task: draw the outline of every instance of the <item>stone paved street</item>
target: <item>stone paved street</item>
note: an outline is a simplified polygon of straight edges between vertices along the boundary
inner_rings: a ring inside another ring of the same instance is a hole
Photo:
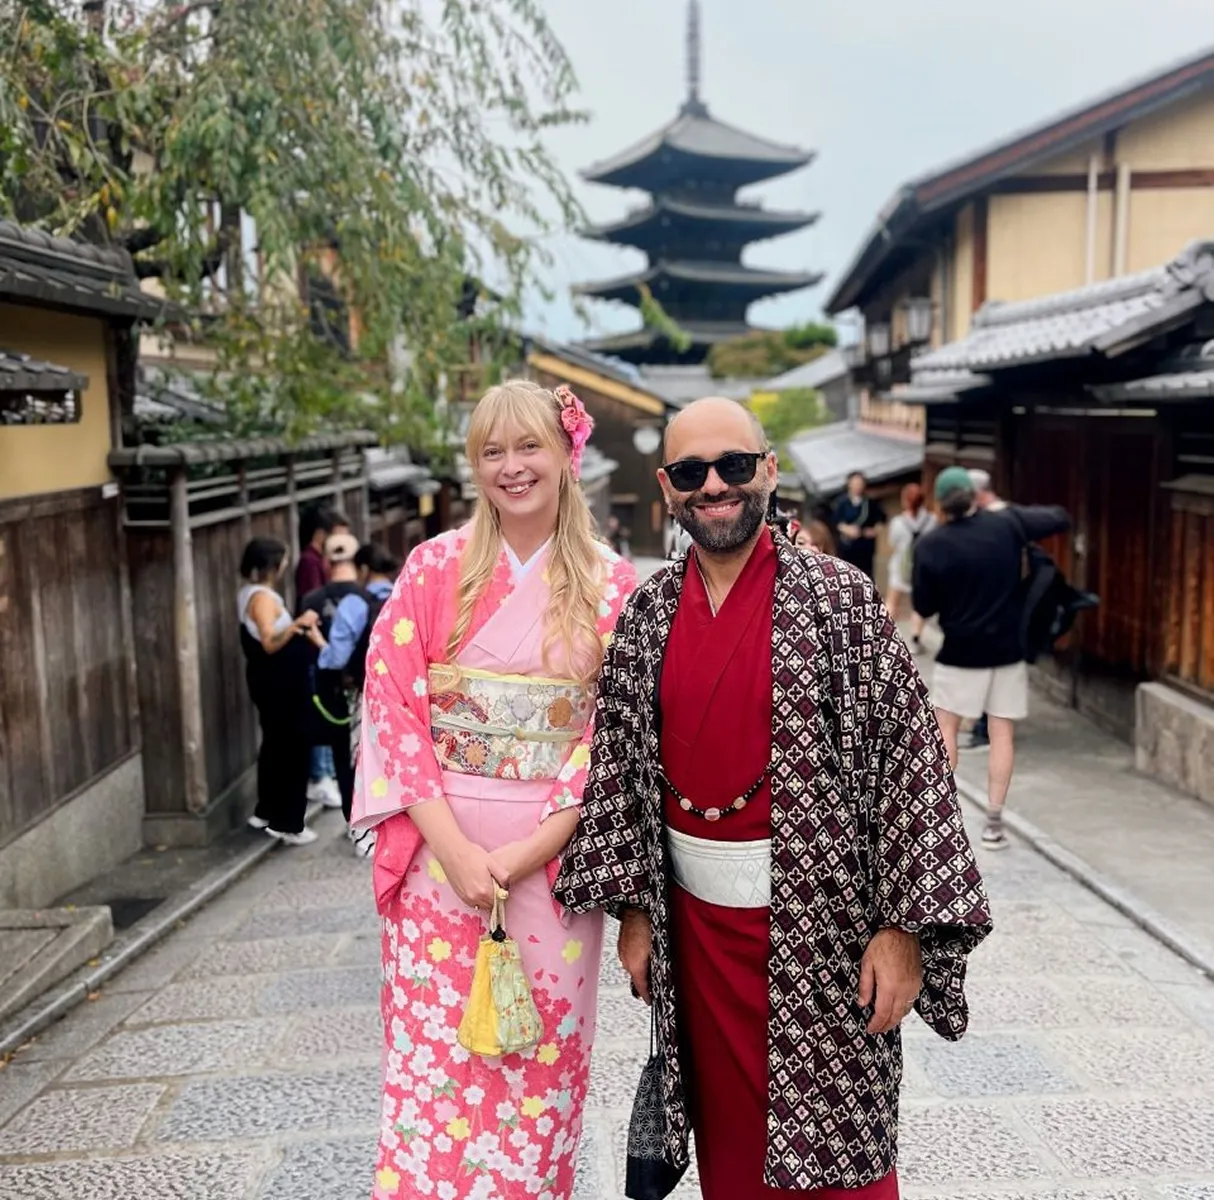
[[[325,817],[322,842],[306,850],[280,851],[0,1071],[0,1200],[367,1200],[380,1054],[376,986],[378,942],[366,864],[351,859],[335,818]],[[1023,1197],[1051,1200],[1214,1200],[1214,985],[1028,849],[985,859],[1000,929],[972,960],[972,1034],[957,1047],[936,1040],[917,1020],[908,1028],[901,1171],[907,1195],[965,1200]],[[647,1044],[646,1011],[630,999],[617,968],[608,966],[577,1200],[617,1198],[628,1108]],[[699,1195],[691,1179],[677,1192],[681,1200]]]

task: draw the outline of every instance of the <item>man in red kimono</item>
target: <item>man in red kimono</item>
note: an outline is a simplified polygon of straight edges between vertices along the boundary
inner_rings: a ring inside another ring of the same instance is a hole
[[[687,407],[669,426],[661,481],[670,511],[695,542],[686,560],[643,586],[620,620],[602,677],[590,782],[580,828],[567,851],[556,895],[571,908],[603,907],[621,917],[619,955],[640,998],[653,1002],[663,1060],[668,1156],[676,1169],[685,1161],[687,1125],[694,1132],[703,1200],[753,1200],[797,1195],[833,1200],[896,1200],[895,1145],[900,1059],[898,1027],[915,1005],[947,1037],[964,1030],[964,955],[989,929],[989,916],[930,704],[909,654],[865,576],[832,558],[799,555],[764,523],[778,468],[754,415],[730,400],[707,399]]]

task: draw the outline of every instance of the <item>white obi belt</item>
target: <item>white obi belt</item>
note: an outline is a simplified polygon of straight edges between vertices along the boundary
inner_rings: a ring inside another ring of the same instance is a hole
[[[771,888],[770,874],[771,846],[770,839],[741,842],[730,842],[692,837],[668,827],[667,833],[675,883],[696,898],[706,903],[728,908],[761,908],[770,906]]]

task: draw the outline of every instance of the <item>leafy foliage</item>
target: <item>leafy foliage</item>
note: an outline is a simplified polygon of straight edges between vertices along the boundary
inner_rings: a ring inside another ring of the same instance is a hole
[[[142,276],[159,278],[168,297],[194,315],[189,333],[216,348],[215,387],[243,425],[303,427],[375,418],[389,436],[441,442],[443,380],[468,360],[471,341],[491,359],[526,287],[535,287],[544,232],[578,217],[572,193],[543,146],[547,129],[583,119],[570,105],[576,79],[536,0],[197,0],[110,0],[101,17],[81,18],[78,0],[0,0],[0,213],[60,233],[128,247]],[[300,283],[319,269],[332,287],[327,310],[348,314],[353,335],[337,339]]]
[[[709,355],[708,366],[713,378],[767,378],[784,372],[818,357],[837,344],[837,334],[832,326],[813,322],[779,331],[758,331],[714,346]]]
[[[779,452],[781,469],[792,473],[793,467],[786,455],[787,442],[798,434],[828,422],[830,415],[818,392],[810,388],[796,388],[778,392],[755,392],[748,403],[761,423],[770,443]]]

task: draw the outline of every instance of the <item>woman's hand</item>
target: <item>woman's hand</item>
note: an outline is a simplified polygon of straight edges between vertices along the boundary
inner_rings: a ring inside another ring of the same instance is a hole
[[[465,841],[462,845],[455,847],[445,855],[435,852],[451,886],[462,901],[471,907],[485,909],[491,908],[497,884],[506,889],[511,882],[509,869],[493,855],[471,841]]]

